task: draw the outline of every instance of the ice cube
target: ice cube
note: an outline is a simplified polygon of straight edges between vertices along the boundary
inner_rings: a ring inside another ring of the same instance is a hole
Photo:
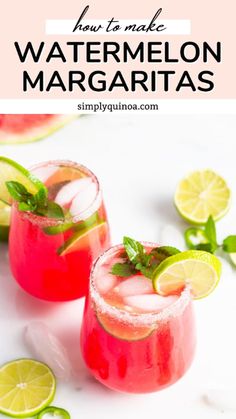
[[[55,202],[61,206],[65,206],[71,203],[74,198],[75,198],[77,194],[80,195],[85,190],[93,183],[91,178],[87,177],[84,178],[76,179],[68,183],[60,189],[60,190],[57,194],[55,200]]]
[[[128,306],[138,309],[144,312],[157,312],[162,310],[172,304],[176,301],[178,297],[176,296],[171,296],[163,297],[157,294],[144,294],[146,295],[142,295],[128,296],[124,298],[124,303]]]
[[[72,216],[78,216],[85,211],[91,206],[95,199],[97,194],[97,187],[95,183],[91,181],[89,182],[91,183],[87,183],[86,187],[85,187],[79,191],[72,201],[72,203],[70,207],[70,212]]]
[[[203,396],[205,402],[212,407],[222,412],[225,411],[236,411],[236,406],[235,389],[231,388],[228,389],[224,388],[213,388],[208,390],[207,390]]]
[[[154,292],[152,282],[150,279],[142,277],[137,275],[123,281],[115,288],[115,290],[120,296],[125,297],[143,294],[150,294]]]
[[[33,321],[25,328],[24,335],[25,341],[29,349],[32,353],[32,355],[37,357],[37,359],[47,364],[53,371],[57,378],[64,380],[68,380],[71,376],[72,371],[71,366],[66,349],[59,340],[47,326],[43,322],[39,321]]]
[[[100,267],[98,273],[97,272],[96,285],[98,290],[101,294],[105,294],[115,287],[117,283],[117,277],[114,275],[110,274],[106,267],[105,266],[103,267],[104,266]]]

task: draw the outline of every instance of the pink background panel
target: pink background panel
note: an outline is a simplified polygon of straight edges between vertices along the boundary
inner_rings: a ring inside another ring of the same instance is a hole
[[[0,20],[0,46],[1,50],[0,89],[0,98],[30,99],[47,98],[81,99],[110,98],[154,99],[163,98],[205,98],[209,99],[216,98],[230,99],[236,97],[236,86],[234,79],[236,72],[236,62],[233,43],[235,27],[236,4],[234,0],[230,0],[224,3],[212,1],[198,0],[198,2],[183,0],[176,2],[172,0],[163,0],[158,3],[152,0],[148,0],[144,2],[130,1],[121,1],[115,2],[108,0],[84,1],[66,0],[68,1],[43,0],[36,2],[29,0],[8,0],[1,11]],[[78,40],[86,41],[115,41],[120,42],[127,41],[131,44],[136,44],[140,41],[170,41],[174,56],[178,52],[180,44],[187,41],[194,41],[200,44],[205,40],[214,46],[217,40],[222,42],[222,63],[218,64],[213,59],[207,65],[200,62],[192,64],[181,63],[175,64],[156,63],[148,64],[135,61],[128,64],[111,62],[110,64],[87,64],[83,61],[79,64],[75,64],[69,61],[65,64],[58,60],[47,64],[42,60],[36,64],[29,61],[23,65],[18,59],[13,43],[17,41],[23,44],[30,41],[37,46],[41,40],[51,45],[54,41],[59,41],[62,46],[69,41]],[[99,93],[89,91],[82,93],[79,88],[72,92],[63,92],[58,89],[52,89],[50,93],[33,90],[26,93],[22,92],[22,72],[26,68],[32,77],[43,69],[45,73],[45,80],[49,80],[53,70],[58,70],[66,84],[68,70],[81,70],[87,73],[97,70],[106,71],[108,84],[116,70],[121,70],[128,82],[130,70],[143,70],[149,72],[153,70],[175,70],[176,74],[172,79],[170,91],[166,94],[162,88],[156,92],[145,92],[140,88],[135,92],[126,93],[123,89],[116,89],[111,93],[107,92]],[[163,36],[153,35],[147,36],[137,35],[101,36],[97,34],[93,36],[59,36],[45,35],[45,19],[77,19],[87,4],[91,5],[87,19],[109,19],[113,17],[120,19],[151,19],[159,7],[163,8],[161,19],[191,19],[192,35],[175,35]],[[203,70],[212,70],[215,74],[214,79],[215,87],[212,92],[204,93],[198,91],[194,93],[189,89],[184,89],[177,93],[175,87],[179,78],[184,70],[188,70],[195,82],[198,73]]]

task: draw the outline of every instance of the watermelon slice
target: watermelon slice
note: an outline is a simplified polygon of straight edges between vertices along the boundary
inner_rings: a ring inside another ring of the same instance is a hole
[[[21,143],[30,142],[38,140],[51,134],[63,126],[68,122],[76,118],[76,115],[65,115],[43,114],[0,114],[0,144]]]

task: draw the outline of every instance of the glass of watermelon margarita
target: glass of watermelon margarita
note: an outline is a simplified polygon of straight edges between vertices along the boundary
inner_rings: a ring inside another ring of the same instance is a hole
[[[24,212],[18,210],[18,203],[13,203],[12,209],[9,245],[11,269],[16,280],[24,290],[34,296],[45,300],[56,301],[65,301],[75,299],[85,295],[88,288],[89,276],[92,263],[110,244],[109,230],[106,213],[98,180],[92,172],[83,166],[67,161],[53,161],[40,164],[31,168],[30,172],[43,182],[48,190],[48,197],[62,207],[65,215],[65,221],[36,215],[28,211]]]
[[[151,280],[139,274],[126,278],[122,278],[111,274],[111,267],[116,263],[122,263],[123,244],[109,249],[94,263],[90,279],[90,291],[86,301],[81,332],[81,349],[86,364],[96,379],[111,389],[131,393],[144,393],[160,390],[172,384],[182,377],[191,364],[195,349],[195,326],[191,293],[188,287],[182,290],[179,294],[163,297],[154,292]],[[156,245],[148,243],[143,243],[147,251],[153,249]]]

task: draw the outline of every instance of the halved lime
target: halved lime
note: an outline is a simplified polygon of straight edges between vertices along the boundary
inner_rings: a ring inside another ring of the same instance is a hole
[[[0,241],[8,241],[10,222],[10,215],[11,207],[8,205],[7,205],[0,201]]]
[[[25,186],[25,187],[29,193],[36,194],[40,188],[45,188],[44,184],[26,169],[14,161],[8,158],[0,156],[0,200],[4,202],[9,205],[12,203],[12,199],[10,195],[6,186],[6,181],[16,181],[20,183]]]
[[[20,359],[7,363],[0,368],[0,412],[13,417],[30,417],[35,415],[51,403],[54,397],[56,386],[54,375],[47,365],[31,359]]]
[[[107,224],[105,221],[101,221],[100,223],[87,229],[80,230],[74,234],[58,249],[57,253],[62,256],[64,256],[72,252],[89,247],[91,243],[96,247],[96,238],[101,243],[107,232]]]
[[[230,206],[231,192],[224,179],[213,171],[209,170],[203,170],[201,171],[197,171],[192,173],[180,182],[176,190],[174,200],[175,205],[178,211],[183,218],[191,223],[200,225],[205,224],[211,214],[215,221],[223,217],[228,210]]]
[[[204,251],[193,250],[189,250],[170,257],[164,260],[156,269],[153,276],[153,286],[158,293],[162,295],[169,295],[179,293],[186,285],[190,285],[194,299],[203,298],[211,293],[219,282],[221,271],[221,264],[218,258],[212,254]]]

